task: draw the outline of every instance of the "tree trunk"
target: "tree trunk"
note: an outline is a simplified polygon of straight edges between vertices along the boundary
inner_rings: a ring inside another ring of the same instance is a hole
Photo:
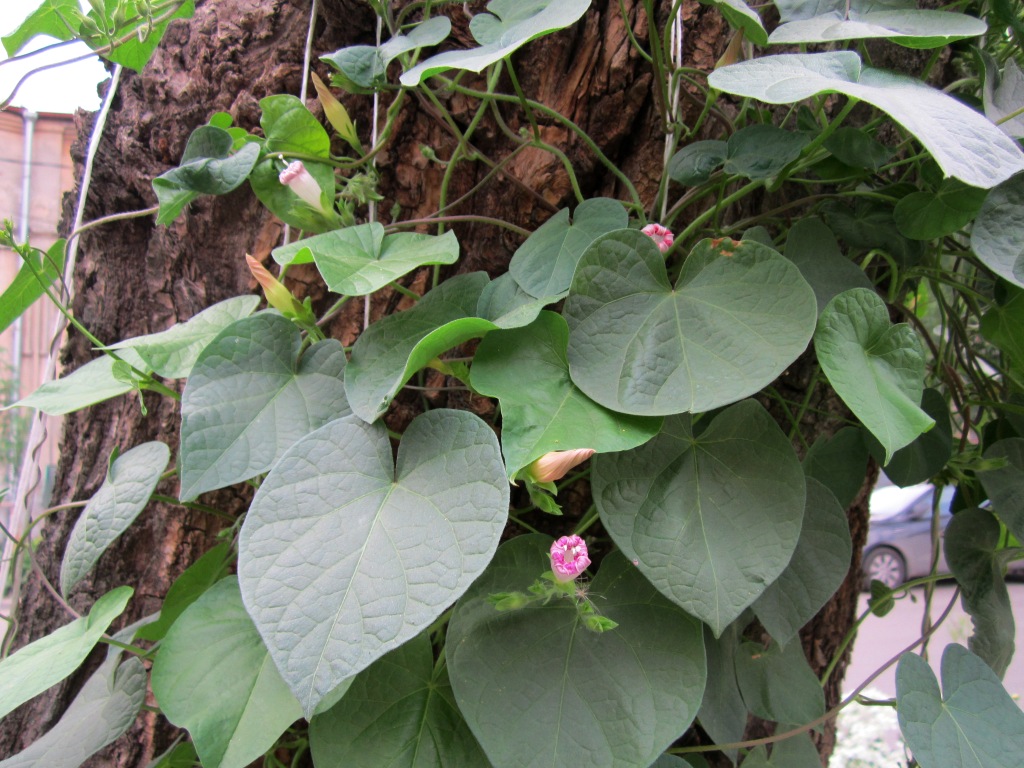
[[[259,99],[272,93],[299,93],[309,5],[278,0],[200,0],[194,18],[174,24],[144,74],[125,73],[101,144],[86,219],[152,206],[151,179],[177,163],[190,132],[217,111],[227,111],[242,128],[258,127]],[[76,275],[76,316],[105,343],[164,329],[225,298],[254,289],[242,258],[247,251],[264,258],[279,240],[281,225],[258,203],[246,186],[223,198],[200,197],[172,226],[156,227],[151,216],[108,225],[85,234]],[[523,91],[578,124],[635,182],[645,204],[651,205],[660,177],[664,148],[649,68],[630,43],[618,0],[595,0],[591,11],[573,28],[531,43],[514,60]],[[222,524],[218,518],[153,503],[70,597],[74,608],[85,611],[102,593],[126,583],[136,590],[124,622],[155,612],[175,577],[208,547]],[[53,504],[88,498],[102,481],[110,452],[157,439],[177,448],[179,417],[175,404],[147,394],[148,416],[143,416],[136,396],[130,394],[66,418]],[[427,100],[408,99],[391,143],[378,157],[385,213],[397,207],[402,219],[420,218],[438,210],[444,167],[425,158],[419,145],[430,146],[441,160],[449,159],[458,144]],[[481,212],[532,230],[557,209],[576,202],[561,161],[544,150],[523,151],[449,214]],[[0,755],[11,755],[28,745],[54,724],[89,674],[85,669],[10,715],[0,739]],[[321,0],[314,55],[373,40],[374,22],[367,4],[353,0]],[[463,257],[450,272],[503,272],[522,238],[486,224],[456,225]],[[88,763],[94,766],[141,766],[165,749],[176,734],[162,718],[144,712],[130,733]],[[814,668],[820,671],[852,622],[857,596],[853,575],[802,636]],[[728,41],[728,27],[716,9],[685,0],[685,64],[710,71]],[[613,175],[560,122],[539,119],[544,140],[562,150],[574,164],[584,196],[624,196]],[[16,648],[47,633],[70,619],[33,573],[21,595]],[[73,512],[51,517],[36,556],[42,574],[55,583],[65,543],[76,518]],[[471,137],[474,149],[498,162],[515,147],[489,114]],[[446,194],[449,202],[471,192],[490,172],[485,162],[461,162]],[[362,327],[362,302],[350,302],[330,327],[331,335],[350,344]],[[311,268],[294,268],[288,278],[323,308],[327,293]],[[73,333],[62,355],[68,371],[95,357],[87,340]],[[438,94],[464,131],[478,106],[462,97]],[[401,429],[420,405],[412,394],[398,396],[387,419]],[[345,98],[366,142],[371,118],[369,96]],[[245,511],[246,492],[214,493],[202,500],[234,513]],[[647,41],[647,20],[638,0],[624,0],[630,26],[640,41]],[[464,6],[449,5],[458,45],[470,40]],[[384,290],[373,297],[373,319],[394,310],[398,299]],[[506,105],[501,114],[513,132],[528,123],[518,105]],[[851,518],[858,552],[864,540],[864,498]],[[580,514],[590,500],[586,492],[571,494],[568,515]],[[815,434],[835,430],[835,421],[809,425]],[[79,152],[85,147],[90,121],[81,120]],[[700,108],[684,100],[685,119],[692,121]],[[828,689],[829,706],[837,701],[839,678]],[[170,480],[160,490],[176,496],[176,483]],[[326,80],[327,68],[318,62],[313,67]],[[823,755],[832,749],[828,737],[822,743]]]

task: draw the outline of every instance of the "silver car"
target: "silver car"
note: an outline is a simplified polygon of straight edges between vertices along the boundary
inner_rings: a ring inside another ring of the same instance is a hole
[[[870,496],[870,525],[862,561],[862,570],[865,586],[876,579],[892,589],[908,580],[929,574],[931,570],[933,552],[931,535],[933,486],[928,483],[903,488],[892,486],[876,488]],[[941,545],[941,536],[951,516],[950,508],[956,488],[948,485],[942,491],[939,503],[940,542],[937,569],[939,573],[949,573]]]

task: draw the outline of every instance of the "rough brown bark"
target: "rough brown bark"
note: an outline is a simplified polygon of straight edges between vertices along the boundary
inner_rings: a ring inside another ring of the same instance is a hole
[[[260,97],[274,93],[298,93],[309,6],[277,0],[211,0],[199,3],[194,19],[174,25],[143,75],[125,74],[98,159],[87,218],[152,206],[151,179],[177,162],[189,133],[216,111],[228,111],[244,129],[258,126]],[[110,341],[163,329],[222,299],[253,289],[242,259],[246,251],[265,257],[279,236],[279,225],[244,187],[225,198],[201,198],[170,227],[155,227],[151,218],[110,225],[85,235],[77,277],[76,315],[101,339]],[[650,70],[631,47],[617,0],[595,0],[592,10],[572,29],[534,42],[514,59],[525,92],[575,122],[635,181],[645,204],[650,204],[658,184],[664,146],[654,101]],[[126,621],[154,612],[173,579],[209,545],[219,521],[178,508],[152,505],[101,562],[94,577],[76,590],[71,604],[83,610],[108,589],[127,583],[137,589]],[[68,418],[53,503],[88,498],[101,482],[110,451],[157,438],[177,447],[178,414],[174,405],[151,396],[149,416],[141,415],[136,397],[120,398]],[[397,204],[402,219],[422,218],[437,210],[444,168],[422,156],[422,143],[447,160],[458,145],[426,100],[408,99],[391,143],[379,156],[385,214]],[[560,207],[576,203],[561,161],[543,150],[525,150],[451,214],[481,212],[532,230]],[[9,717],[0,736],[0,755],[13,754],[37,738],[57,720],[88,674],[83,671]],[[373,40],[373,20],[365,4],[348,0],[322,0],[315,54]],[[484,223],[455,226],[464,257],[452,270],[502,272],[522,238]],[[543,139],[563,150],[576,168],[584,196],[625,196],[611,173],[560,122],[540,118]],[[686,63],[710,70],[728,41],[728,27],[714,9],[686,0]],[[174,731],[154,715],[144,715],[131,733],[89,763],[93,766],[142,766],[169,743]],[[846,631],[856,602],[856,584],[850,581],[803,635],[816,669]],[[22,596],[18,646],[53,630],[69,618],[33,575]],[[75,520],[72,513],[50,521],[37,557],[43,573],[55,582],[65,541]],[[515,147],[489,114],[472,137],[474,148],[498,162]],[[474,189],[490,171],[484,162],[463,162],[453,176],[447,199],[453,201]],[[330,327],[331,334],[349,344],[362,328],[361,302],[350,302]],[[289,278],[321,308],[329,298],[312,269],[294,269]],[[438,94],[463,131],[471,122],[477,106],[464,97]],[[387,418],[399,429],[419,407],[419,394],[400,395]],[[69,370],[94,357],[86,341],[74,334],[63,352]],[[647,22],[639,0],[624,0],[629,25],[641,42],[647,40]],[[368,97],[345,100],[367,140],[370,118]],[[244,510],[245,496],[226,492],[213,496],[213,502],[232,512]],[[454,40],[468,41],[468,16],[453,4]],[[568,495],[567,515],[580,514],[590,501],[588,493],[574,489]],[[398,300],[382,291],[373,301],[373,318],[395,310]],[[513,133],[527,122],[517,105],[507,105],[500,111]],[[862,542],[863,506],[853,522]],[[83,122],[80,152],[89,126]],[[326,66],[314,66],[326,78]]]

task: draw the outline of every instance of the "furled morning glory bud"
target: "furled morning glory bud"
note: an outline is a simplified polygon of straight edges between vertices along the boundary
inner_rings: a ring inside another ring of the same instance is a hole
[[[641,231],[652,239],[662,253],[667,252],[674,242],[674,235],[668,228],[656,223],[652,223],[644,227]]]
[[[551,546],[550,551],[551,568],[556,579],[561,582],[567,582],[573,580],[583,572],[591,563],[586,544],[580,536],[576,535],[559,537]]]
[[[299,197],[314,209],[324,214],[328,214],[321,201],[321,189],[319,185],[309,172],[301,161],[292,161],[279,175],[280,183],[288,187]]]
[[[303,308],[287,288],[266,269],[263,264],[252,256],[247,254],[246,259],[248,266],[254,277],[263,289],[269,305],[277,309],[283,314],[289,317],[296,317],[302,314]]]
[[[566,475],[569,470],[585,461],[595,453],[595,449],[587,448],[561,451],[552,451],[542,456],[530,464],[527,468],[527,473],[530,479],[537,483],[545,483],[557,481]]]

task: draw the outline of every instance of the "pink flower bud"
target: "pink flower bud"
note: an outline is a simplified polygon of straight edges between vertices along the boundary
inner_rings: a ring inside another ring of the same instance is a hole
[[[554,482],[564,477],[569,470],[585,461],[595,453],[595,449],[587,448],[550,452],[542,456],[529,465],[526,471],[533,481],[539,483]]]
[[[586,545],[580,536],[576,535],[559,537],[551,546],[550,551],[551,568],[556,579],[561,582],[571,581],[581,574],[591,563]]]
[[[302,306],[294,297],[289,290],[266,269],[263,264],[252,256],[247,254],[246,261],[253,276],[263,289],[268,302],[273,307],[287,316],[294,316],[302,311]]]
[[[321,189],[319,185],[305,167],[302,161],[293,161],[279,175],[280,183],[288,187],[299,197],[310,206],[321,213],[327,213],[321,201]]]
[[[674,242],[674,235],[668,228],[656,223],[652,223],[644,227],[641,231],[652,239],[659,249],[661,253],[667,252]]]

